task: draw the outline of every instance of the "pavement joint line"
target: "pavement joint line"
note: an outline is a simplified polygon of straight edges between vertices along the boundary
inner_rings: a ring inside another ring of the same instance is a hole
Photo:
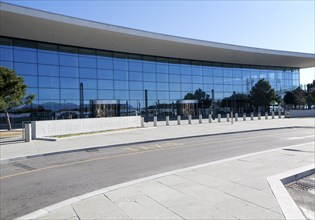
[[[284,185],[290,182],[292,182],[302,178],[311,174],[315,172],[315,164],[309,164],[309,165],[301,167],[282,173],[268,177],[267,178],[268,182],[273,193],[286,219],[294,220],[295,219],[302,219],[300,220],[306,219],[286,189]]]
[[[96,146],[77,149],[74,149],[62,151],[56,151],[50,152],[23,156],[11,158],[5,158],[0,160],[0,164],[3,164],[12,162],[20,160],[32,159],[38,157],[48,156],[62,154],[77,152],[89,150],[102,149],[108,148],[125,146],[142,144],[151,143],[162,141],[168,141],[185,139],[190,138],[206,137],[223,135],[244,133],[248,133],[260,131],[266,131],[282,129],[299,128],[299,126],[285,126],[283,127],[266,128],[260,129],[246,130],[238,131],[226,132],[211,134],[194,135],[190,136],[183,136],[170,138],[160,139],[155,139],[143,141],[133,142],[114,144],[103,146]]]
[[[47,210],[53,211],[59,208],[61,204],[66,204],[64,205],[72,204],[72,200],[77,202],[88,199],[101,194],[119,189],[136,184],[156,179],[163,177],[177,174],[183,172],[205,167],[208,166],[218,164],[243,158],[263,154],[273,152],[281,150],[285,148],[290,148],[299,147],[312,144],[314,145],[315,142],[308,142],[306,143],[300,144],[283,147],[252,153],[242,155],[225,159],[215,161],[188,167],[179,169],[158,174],[138,179],[118,184],[84,194],[83,195],[74,197],[41,209],[35,211],[20,217],[16,218],[17,220],[26,219],[33,219],[41,217],[44,215],[50,213]],[[303,215],[302,219],[305,219]],[[299,219],[298,217],[294,219]]]

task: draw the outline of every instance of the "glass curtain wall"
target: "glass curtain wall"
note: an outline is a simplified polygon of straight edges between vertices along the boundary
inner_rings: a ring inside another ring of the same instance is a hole
[[[145,114],[144,90],[148,90],[148,109],[149,115],[169,115],[176,114],[176,101],[188,98],[187,94],[194,94],[196,90],[203,90],[211,99],[214,95],[215,102],[219,102],[226,97],[230,97],[234,92],[238,94],[248,94],[252,86],[260,79],[268,80],[277,93],[283,97],[285,92],[299,86],[299,69],[239,65],[167,58],[90,49],[8,38],[0,37],[0,65],[14,69],[22,77],[28,86],[27,93],[35,94],[36,98],[31,106],[24,106],[24,112],[32,113],[29,117],[33,120],[43,119],[68,118],[70,113],[72,119],[78,117],[80,104],[80,83],[83,83],[84,117],[91,117],[90,100],[120,100],[120,115],[126,115]],[[23,110],[11,109],[22,114]]]

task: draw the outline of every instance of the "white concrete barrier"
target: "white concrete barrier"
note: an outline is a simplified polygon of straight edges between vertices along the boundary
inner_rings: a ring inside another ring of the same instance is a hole
[[[212,121],[212,114],[209,114],[209,117],[208,122],[211,123]]]
[[[61,120],[39,121],[32,121],[32,139],[43,137],[62,135],[84,133],[102,131],[118,129],[136,127],[141,127],[141,116],[129,116],[127,117],[116,117],[100,118],[78,119]]]
[[[153,126],[154,125],[156,128],[157,124],[157,116],[154,116]]]
[[[226,115],[226,121],[229,122],[230,120],[230,114],[228,112]]]
[[[166,126],[169,126],[169,116],[166,116]]]
[[[238,121],[238,113],[235,113],[235,121]]]
[[[199,124],[202,124],[202,115],[200,113],[199,118]]]
[[[25,142],[31,142],[32,140],[32,128],[31,123],[27,123],[24,125],[25,133]]]
[[[179,114],[177,117],[177,125],[180,125],[181,123],[181,116]]]
[[[192,119],[192,115],[188,115],[188,124],[191,124]]]
[[[221,122],[221,114],[218,114],[218,122]]]
[[[315,109],[310,109],[306,110],[290,110],[289,112],[289,116],[290,118],[301,117],[315,117]]]

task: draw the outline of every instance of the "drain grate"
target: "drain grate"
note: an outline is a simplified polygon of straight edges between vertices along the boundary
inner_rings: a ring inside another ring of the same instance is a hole
[[[298,182],[300,181],[292,183],[287,186],[289,188],[293,188],[305,191],[309,191],[315,189],[315,185],[313,184],[312,184],[305,182]]]

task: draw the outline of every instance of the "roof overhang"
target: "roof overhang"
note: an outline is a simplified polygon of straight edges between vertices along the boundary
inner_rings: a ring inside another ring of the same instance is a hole
[[[311,54],[246,47],[192,39],[185,38],[166,35],[132,29],[101,23],[56,14],[14,5],[5,3],[0,3],[0,35],[10,37],[54,43],[68,45],[98,49],[108,50],[158,56],[215,62],[219,62],[250,65],[259,65],[285,67],[302,68],[315,67],[315,54]]]

